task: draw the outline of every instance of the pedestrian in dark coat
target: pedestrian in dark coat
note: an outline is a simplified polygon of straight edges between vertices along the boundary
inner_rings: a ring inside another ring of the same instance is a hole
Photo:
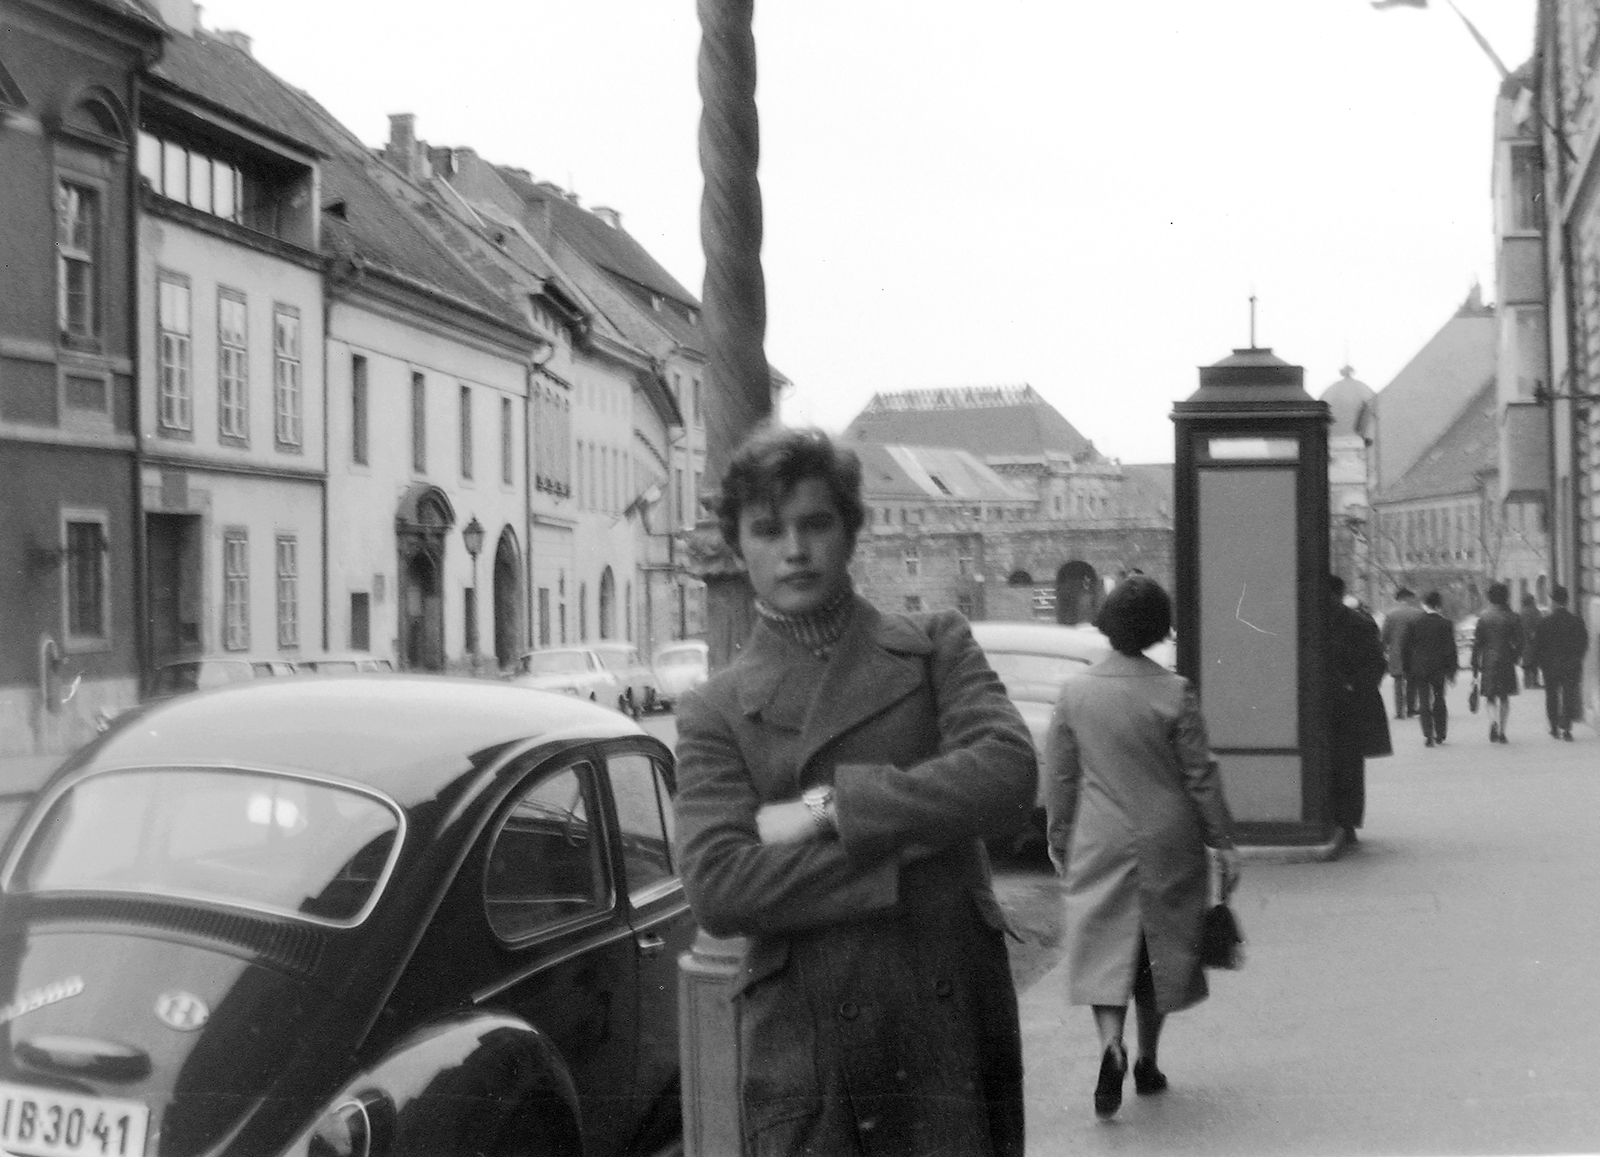
[[[1345,583],[1338,575],[1329,575],[1328,662],[1328,717],[1331,763],[1331,819],[1347,841],[1353,843],[1364,820],[1365,793],[1364,759],[1393,753],[1387,719],[1380,688],[1387,664],[1379,630],[1372,618],[1344,604]]]
[[[1133,1068],[1137,1092],[1154,1094],[1168,1085],[1156,1062],[1163,1018],[1206,997],[1208,987],[1196,952],[1209,896],[1209,847],[1220,850],[1224,892],[1231,891],[1240,870],[1230,816],[1193,685],[1141,654],[1167,635],[1171,626],[1171,601],[1154,579],[1134,576],[1111,591],[1095,622],[1110,639],[1115,651],[1085,672],[1068,677],[1052,716],[1045,757],[1048,844],[1051,858],[1066,879],[1065,939],[1070,1000],[1092,1006],[1102,1051],[1094,1108],[1105,1117],[1118,1109],[1128,1060],[1122,1033],[1130,995],[1137,1011],[1139,1057]]]
[[[1507,743],[1506,730],[1509,715],[1510,697],[1518,694],[1517,665],[1525,644],[1521,619],[1509,607],[1509,588],[1504,582],[1495,582],[1488,588],[1487,595],[1490,605],[1479,617],[1475,630],[1472,657],[1472,672],[1477,679],[1490,716],[1490,742]]]
[[[1412,590],[1402,586],[1395,591],[1396,606],[1386,615],[1381,631],[1381,639],[1393,685],[1395,719],[1417,715],[1419,701],[1417,689],[1410,685],[1403,661],[1402,650],[1406,629],[1424,614]]]
[[[1572,741],[1571,724],[1576,717],[1583,660],[1589,643],[1586,627],[1580,619],[1568,609],[1568,591],[1563,585],[1556,585],[1551,592],[1552,610],[1540,620],[1531,648],[1536,653],[1544,678],[1547,714],[1552,736]]]
[[[1525,687],[1536,688],[1540,686],[1540,667],[1536,652],[1536,630],[1543,616],[1533,595],[1527,594],[1522,596],[1519,617],[1522,623],[1525,647],[1521,660]]]
[[[740,656],[679,704],[677,833],[687,894],[702,928],[714,935],[749,937],[735,998],[740,1028],[740,1092],[746,1155],[923,1154],[1021,1155],[1024,1148],[1022,1061],[1016,996],[983,839],[1012,837],[1026,825],[1037,793],[1037,763],[1029,733],[960,614],[884,615],[853,593],[846,569],[863,516],[858,459],[818,433],[787,431],[758,435],[737,452],[722,483],[719,514],[724,536],[744,561],[756,598],[757,622]]]
[[[1445,698],[1445,684],[1454,682],[1459,666],[1453,623],[1442,614],[1442,597],[1437,590],[1428,592],[1423,601],[1424,614],[1409,627],[1403,645],[1404,662],[1407,676],[1417,686],[1419,710],[1426,747],[1432,747],[1445,742],[1448,725],[1448,714]]]

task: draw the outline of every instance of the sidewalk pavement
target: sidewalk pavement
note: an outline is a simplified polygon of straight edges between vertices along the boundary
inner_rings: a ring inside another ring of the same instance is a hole
[[[1090,1101],[1099,1059],[1090,1011],[1067,1005],[1064,964],[1039,979],[1021,996],[1030,1155],[1189,1154],[1201,1155],[1486,1154],[1600,1152],[1600,739],[1588,723],[1577,725],[1571,744],[1548,736],[1541,690],[1514,698],[1507,745],[1488,744],[1486,715],[1467,713],[1465,678],[1451,694],[1451,733],[1446,746],[1425,750],[1417,720],[1391,721],[1396,755],[1367,762],[1367,810],[1359,844],[1328,863],[1249,859],[1234,904],[1249,943],[1242,971],[1210,973],[1211,999],[1168,1020],[1159,1060],[1172,1085],[1162,1096],[1137,1097],[1128,1078],[1122,1110],[1109,1124],[1096,1121]]]

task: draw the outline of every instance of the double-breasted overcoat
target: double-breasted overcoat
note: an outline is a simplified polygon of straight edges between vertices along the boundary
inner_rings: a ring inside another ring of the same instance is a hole
[[[1022,1061],[1015,992],[983,838],[1013,835],[1027,823],[1037,789],[1036,759],[1028,731],[959,614],[883,615],[858,598],[849,623],[826,662],[759,621],[740,658],[679,704],[677,835],[688,897],[703,928],[714,935],[750,938],[736,997],[740,1015],[742,1111],[750,1154],[1022,1154],[1023,1147]],[[820,783],[834,785],[838,838],[766,846],[757,835],[756,811]]]
[[[1064,939],[1067,945],[1069,999],[1075,1004],[1121,1006],[1130,999],[1142,937],[1149,956],[1158,1010],[1172,1012],[1204,999],[1208,989],[1197,952],[1201,924],[1209,902],[1209,847],[1232,847],[1231,822],[1196,695],[1188,681],[1147,658],[1114,653],[1084,672],[1068,678],[1052,715],[1045,754],[1048,837],[1056,856],[1066,862]]]

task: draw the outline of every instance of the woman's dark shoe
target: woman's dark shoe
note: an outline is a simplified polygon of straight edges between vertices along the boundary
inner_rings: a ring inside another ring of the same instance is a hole
[[[1498,742],[1500,738],[1498,726],[1492,723],[1489,726],[1489,738],[1490,742]]]
[[[1154,1062],[1142,1058],[1133,1064],[1133,1074],[1136,1093],[1140,1095],[1158,1094],[1168,1089],[1168,1079],[1156,1066]]]
[[[1107,1118],[1115,1114],[1119,1108],[1122,1100],[1122,1086],[1128,1067],[1126,1048],[1119,1044],[1107,1047],[1103,1054],[1094,1095],[1094,1106],[1097,1117]]]

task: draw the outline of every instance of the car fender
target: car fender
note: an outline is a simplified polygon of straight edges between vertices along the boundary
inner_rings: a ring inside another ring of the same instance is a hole
[[[569,1070],[550,1039],[524,1020],[500,1012],[458,1013],[413,1030],[345,1086],[287,1153],[293,1157],[308,1153],[316,1126],[355,1101],[362,1106],[374,1139],[373,1151],[408,1157],[443,1157],[530,1152],[581,1152],[578,1099]]]

